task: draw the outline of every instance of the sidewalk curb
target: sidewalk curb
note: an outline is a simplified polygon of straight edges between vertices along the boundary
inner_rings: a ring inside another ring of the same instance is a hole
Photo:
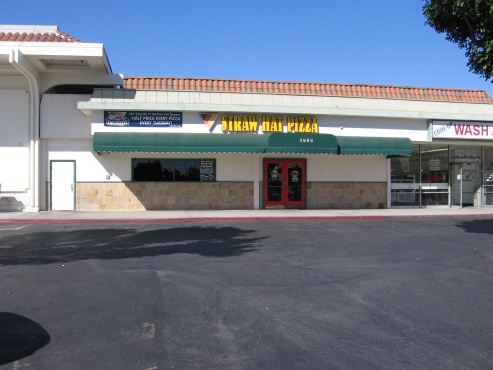
[[[232,217],[200,217],[158,218],[122,218],[96,219],[77,219],[73,218],[65,219],[0,219],[0,224],[82,224],[105,223],[184,223],[225,222],[256,221],[294,221],[327,220],[352,220],[375,219],[403,219],[408,218],[412,219],[431,218],[457,218],[480,219],[493,219],[493,214],[469,214],[465,215],[455,214],[453,215],[439,214],[437,215],[361,215],[345,216],[341,215],[333,216],[298,216],[288,217],[284,216]]]

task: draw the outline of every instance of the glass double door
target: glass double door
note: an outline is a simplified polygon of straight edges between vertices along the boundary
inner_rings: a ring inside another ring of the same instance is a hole
[[[266,208],[306,208],[306,160],[264,160],[264,203]]]

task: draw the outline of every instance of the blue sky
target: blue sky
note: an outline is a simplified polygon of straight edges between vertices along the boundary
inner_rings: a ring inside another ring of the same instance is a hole
[[[0,0],[0,24],[17,24],[56,25],[62,31],[84,41],[104,44],[114,72],[130,76],[162,76],[264,80],[376,84],[406,86],[481,89],[493,96],[493,84],[469,72],[464,51],[424,24],[425,19],[422,13],[422,0],[228,0],[137,0],[68,2],[56,0],[44,2],[28,0],[18,1]]]

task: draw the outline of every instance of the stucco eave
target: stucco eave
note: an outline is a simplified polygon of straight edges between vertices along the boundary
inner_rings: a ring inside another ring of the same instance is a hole
[[[175,111],[186,111],[209,112],[225,113],[229,112],[240,113],[277,114],[294,114],[319,115],[366,117],[405,118],[412,119],[429,119],[481,121],[493,121],[493,114],[468,112],[464,113],[457,112],[435,111],[408,111],[384,109],[345,108],[337,107],[311,107],[264,105],[253,105],[247,106],[240,104],[230,104],[168,103],[130,102],[90,102],[78,102],[78,108],[84,115],[88,116],[92,115],[92,111],[117,111],[121,110],[130,111],[152,111],[156,110]]]

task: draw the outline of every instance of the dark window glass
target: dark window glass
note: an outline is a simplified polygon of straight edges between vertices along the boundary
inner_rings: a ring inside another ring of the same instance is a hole
[[[175,181],[174,178],[174,168],[173,161],[171,160],[161,160],[162,168],[162,180],[160,181]]]
[[[196,182],[215,181],[215,160],[211,159],[132,159],[132,177],[134,181],[179,181]]]
[[[134,180],[139,181],[160,181],[162,178],[162,168],[161,164],[159,160],[148,160],[146,161],[137,161],[137,163],[134,163]]]

